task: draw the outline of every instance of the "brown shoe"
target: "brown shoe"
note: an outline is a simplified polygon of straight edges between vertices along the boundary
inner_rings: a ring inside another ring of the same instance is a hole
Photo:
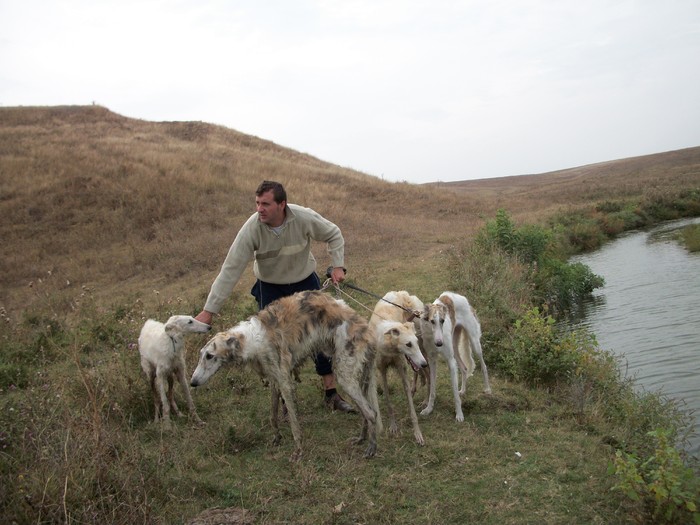
[[[355,413],[356,411],[354,407],[343,399],[337,392],[331,396],[325,398],[325,402],[327,406],[333,410],[348,413]]]

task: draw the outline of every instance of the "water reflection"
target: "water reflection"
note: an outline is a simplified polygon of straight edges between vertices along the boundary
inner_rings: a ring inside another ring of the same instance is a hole
[[[566,313],[565,324],[575,326],[587,326],[587,320],[591,313],[605,308],[607,301],[605,295],[600,294],[587,297],[577,304],[572,306]]]

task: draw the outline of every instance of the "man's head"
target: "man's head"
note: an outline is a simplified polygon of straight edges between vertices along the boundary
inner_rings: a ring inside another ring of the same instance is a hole
[[[256,209],[259,221],[272,227],[280,226],[284,221],[285,217],[286,199],[286,192],[281,183],[270,181],[263,181],[256,190]]]

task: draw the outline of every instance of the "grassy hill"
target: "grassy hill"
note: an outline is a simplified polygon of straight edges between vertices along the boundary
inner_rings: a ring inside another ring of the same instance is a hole
[[[563,207],[586,205],[598,200],[638,196],[666,188],[697,187],[700,180],[700,148],[609,162],[547,174],[472,181],[419,185],[386,182],[224,127],[198,122],[149,122],[122,117],[100,106],[70,107],[0,108],[0,210],[4,257],[0,261],[0,301],[8,312],[17,313],[39,299],[33,285],[48,278],[64,287],[90,286],[100,298],[154,290],[169,293],[206,293],[240,224],[253,212],[254,189],[263,178],[284,182],[291,202],[312,207],[341,226],[347,242],[347,266],[359,283],[406,287],[417,284],[409,278],[381,284],[381,275],[397,275],[395,271],[434,274],[434,258],[446,247],[461,241],[483,225],[502,206],[517,220],[537,221]],[[319,247],[320,265],[328,261]]]
[[[324,411],[318,379],[307,365],[297,390],[306,450],[302,463],[289,464],[291,436],[286,431],[282,447],[269,446],[269,392],[250,371],[227,370],[195,392],[195,404],[207,425],[203,430],[179,420],[170,434],[151,422],[152,406],[133,343],[145,318],[198,312],[238,228],[253,211],[254,190],[263,178],[284,182],[290,201],[314,208],[340,226],[346,239],[346,264],[356,285],[381,294],[388,289],[406,289],[429,301],[451,283],[444,259],[453,246],[461,246],[503,207],[519,222],[542,222],[558,212],[592,207],[601,202],[648,199],[700,186],[700,147],[536,175],[425,185],[391,183],[222,127],[199,122],[149,122],[121,117],[100,106],[76,107],[0,108],[0,232],[3,242],[0,263],[0,319],[3,323],[0,400],[0,515],[15,523],[190,523],[199,514],[199,523],[641,523],[645,517],[643,506],[612,492],[607,463],[625,438],[605,427],[606,412],[591,402],[575,414],[549,390],[530,388],[492,372],[493,396],[482,395],[478,371],[463,400],[466,422],[456,425],[444,368],[438,371],[438,400],[434,415],[420,420],[427,446],[417,447],[409,429],[406,404],[393,394],[403,433],[380,438],[378,458],[365,462],[359,449],[344,441],[360,429],[356,418]],[[234,318],[250,311],[250,271],[234,293]],[[658,406],[651,402],[632,416],[640,425],[653,424]],[[190,367],[205,337],[193,336],[187,342]],[[329,262],[321,245],[316,252],[321,270]],[[24,378],[22,385],[7,384],[5,372]],[[231,324],[223,315],[215,322],[217,330]],[[360,298],[371,308],[374,298]]]

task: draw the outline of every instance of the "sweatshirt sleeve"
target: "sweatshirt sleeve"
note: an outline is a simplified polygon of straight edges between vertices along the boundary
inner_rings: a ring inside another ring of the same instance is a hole
[[[332,263],[334,267],[344,267],[344,239],[338,226],[311,209],[307,209],[311,218],[311,235],[314,240],[327,243],[327,250],[331,258]]]
[[[254,258],[253,227],[257,218],[257,214],[253,214],[239,231],[231,246],[218,275],[212,285],[204,309],[213,313],[219,313],[225,302],[230,296],[235,286],[240,279],[246,267]]]

